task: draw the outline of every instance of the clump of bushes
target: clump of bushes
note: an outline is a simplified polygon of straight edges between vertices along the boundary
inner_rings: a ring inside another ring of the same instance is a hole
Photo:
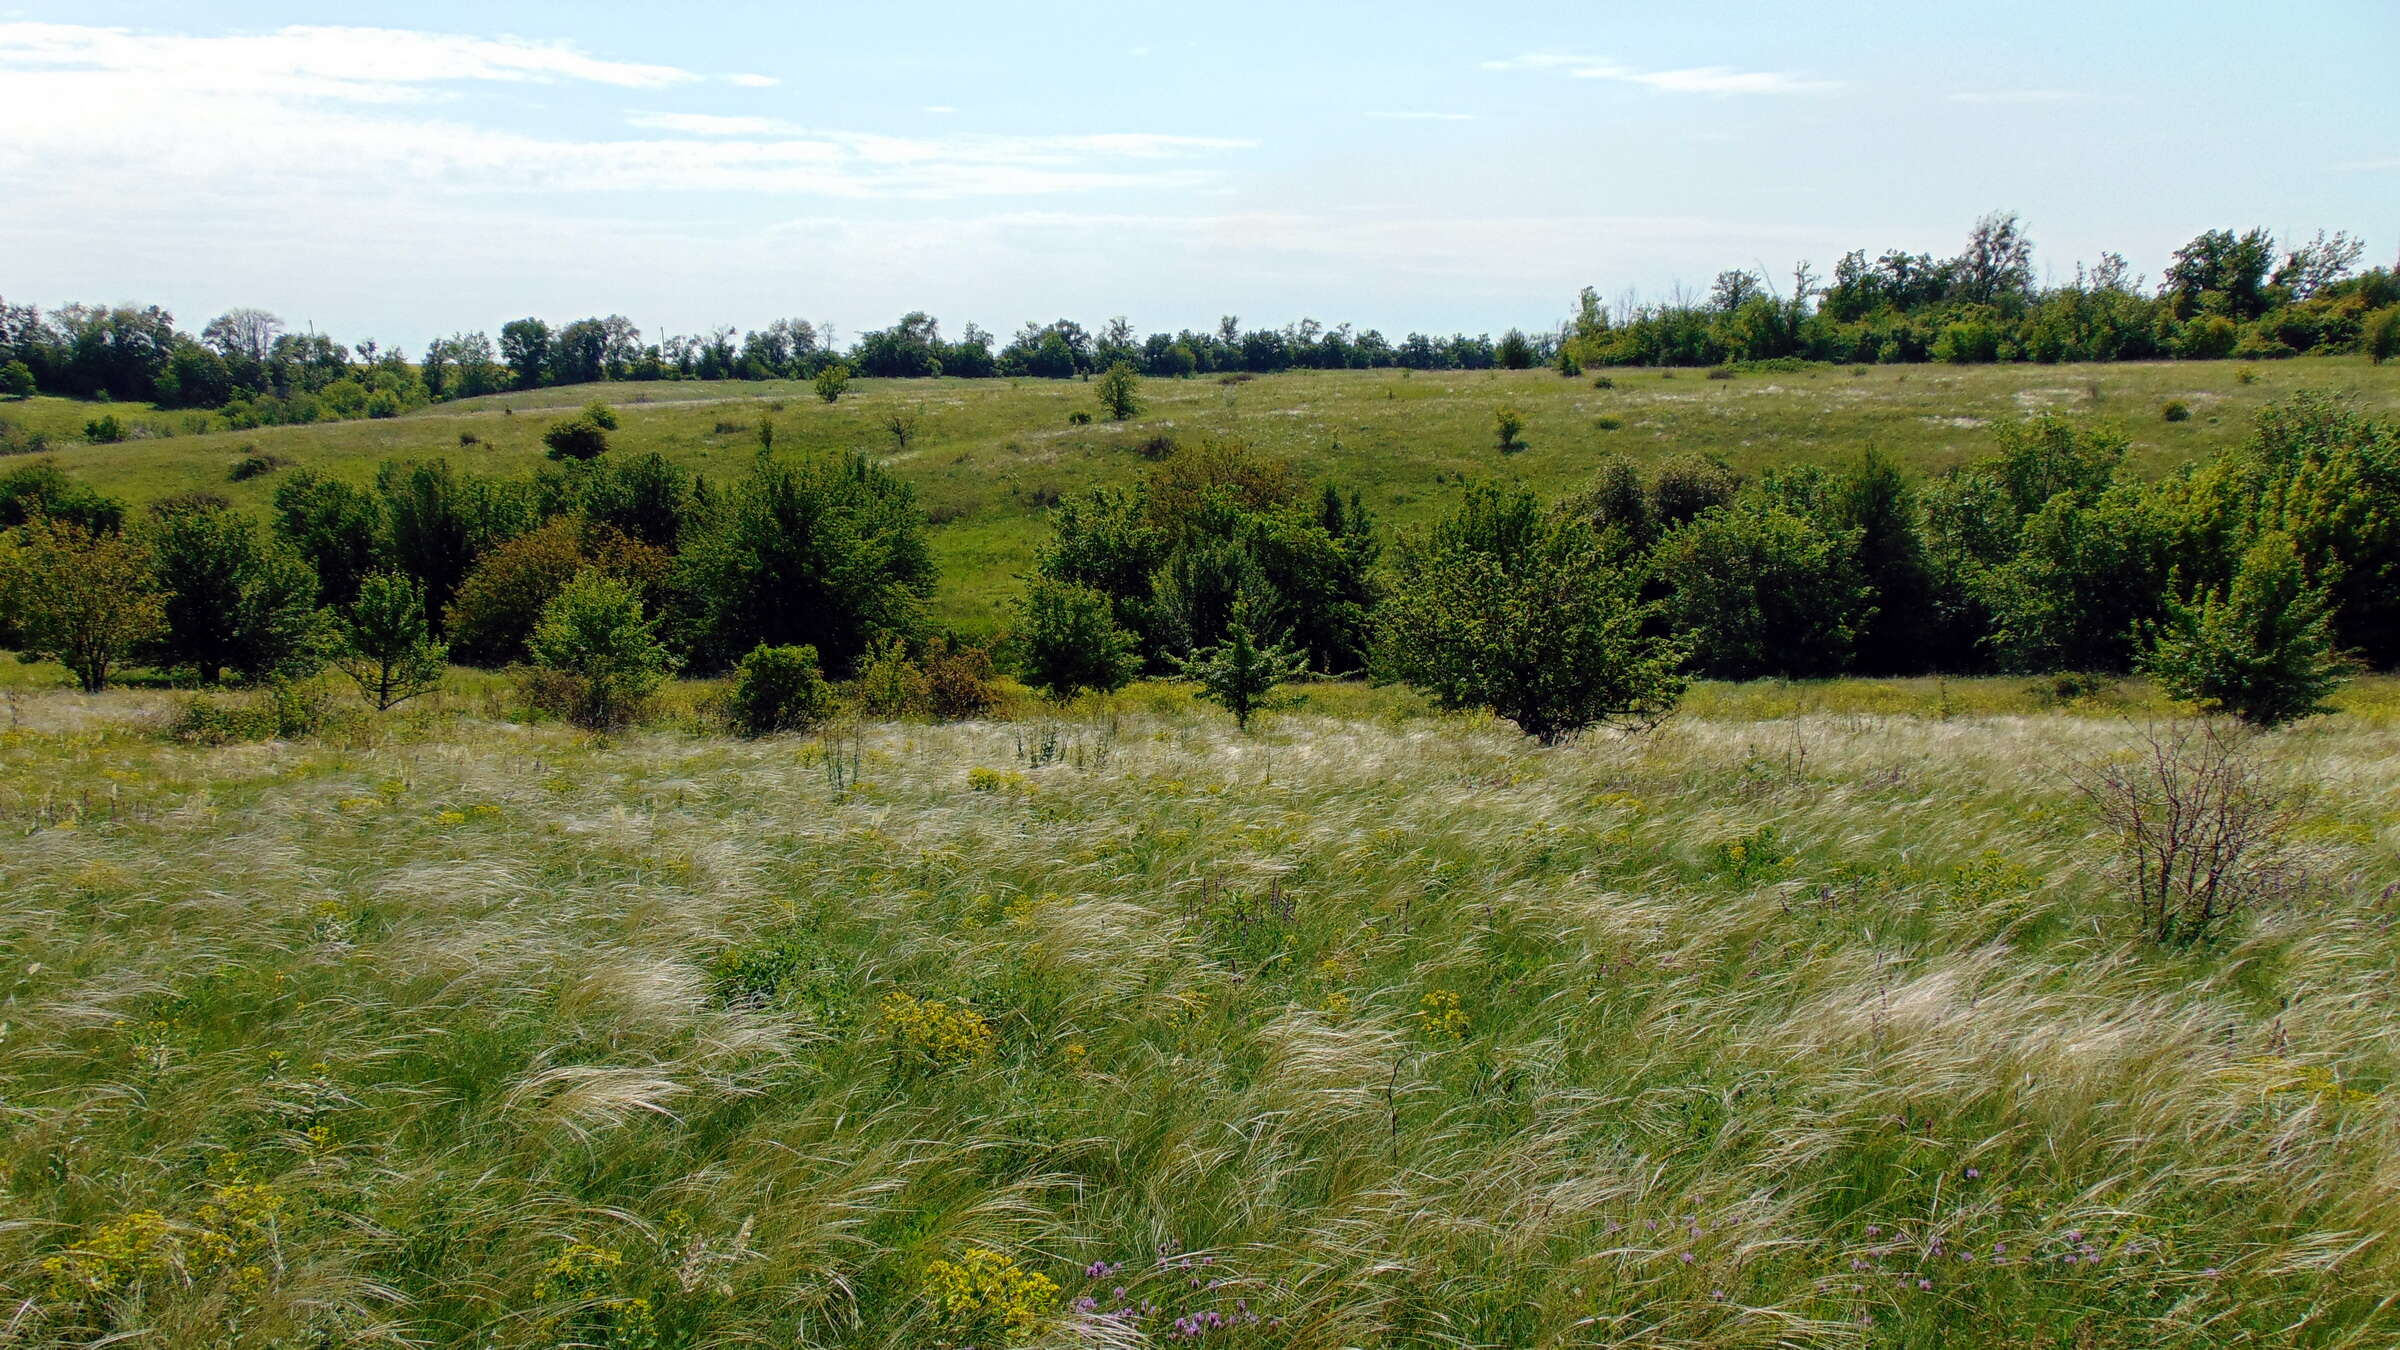
[[[2161,411],[2163,420],[2170,423],[2181,423],[2189,420],[2192,414],[2187,404],[2180,400],[2170,400],[2163,405]]]
[[[618,420],[612,409],[596,401],[574,417],[551,425],[543,434],[549,457],[555,460],[589,461],[597,458],[608,449],[608,433],[618,428]]]
[[[1615,431],[1621,429],[1624,424],[1623,419],[1612,415],[1605,415],[1595,419],[1594,424],[1595,428],[1602,431]]]
[[[279,682],[254,692],[234,695],[194,694],[181,699],[168,733],[177,740],[208,746],[272,740],[292,740],[321,734],[335,721],[336,711],[328,691],[316,681]]]
[[[1709,369],[1706,373],[1705,378],[1712,381],[1729,381],[1736,377],[1736,371],[1729,366],[1718,366]]]
[[[872,717],[893,718],[921,717],[944,721],[965,720],[989,714],[1000,702],[989,650],[960,644],[939,636],[926,639],[920,657],[913,659],[906,643],[895,637],[878,648],[861,673],[857,685],[861,711]]]
[[[1079,426],[1089,425],[1093,420],[1090,412],[1082,410],[1074,410],[1069,413],[1067,421],[1070,425]]]
[[[654,622],[644,616],[639,593],[626,583],[594,568],[579,573],[545,608],[529,644],[534,665],[522,685],[532,706],[590,730],[605,731],[623,727],[640,717],[672,665],[666,648],[657,641]]]
[[[1612,377],[1604,374],[1593,379],[1591,387],[1598,390],[1612,390],[1616,387]]]
[[[270,453],[247,453],[232,465],[228,472],[229,481],[242,482],[264,476],[292,463],[285,457]]]
[[[124,441],[128,434],[124,424],[115,414],[111,413],[86,422],[83,435],[89,444],[112,444]]]

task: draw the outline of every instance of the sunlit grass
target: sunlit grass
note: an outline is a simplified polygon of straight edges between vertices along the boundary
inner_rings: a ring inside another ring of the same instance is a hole
[[[1481,719],[1436,715],[1403,691],[1327,685],[1250,737],[1173,685],[985,724],[839,726],[821,735],[735,743],[677,725],[604,739],[514,720],[498,683],[466,675],[414,712],[318,741],[197,748],[158,734],[173,694],[20,689],[0,736],[0,1278],[18,1343],[639,1345],[928,1346],[973,1335],[1063,1345],[1166,1342],[1177,1319],[1219,1314],[1219,1345],[2387,1345],[2395,1339],[2393,929],[2400,790],[2385,680],[2267,745],[2276,772],[2315,788],[2302,844],[2310,882],[2216,948],[2162,952],[2138,942],[2061,765],[2123,746],[2152,696],[2132,686],[2062,707],[2028,680],[1706,686],[1658,733],[1543,750]]]

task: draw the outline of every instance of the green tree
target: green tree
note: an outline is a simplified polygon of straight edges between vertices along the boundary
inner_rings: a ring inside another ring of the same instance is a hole
[[[611,730],[631,722],[665,678],[669,668],[669,653],[656,639],[653,622],[644,616],[639,593],[631,586],[595,568],[580,572],[545,608],[529,644],[532,660],[558,682],[559,710],[578,726],[594,730]]]
[[[830,673],[847,676],[877,638],[916,633],[936,578],[922,516],[909,485],[862,455],[814,459],[799,465],[761,456],[748,478],[731,489],[678,560],[678,591],[689,599],[686,616],[693,650],[702,662],[719,669],[759,644],[814,646]]]
[[[1523,433],[1526,423],[1522,414],[1514,407],[1504,406],[1494,412],[1494,423],[1497,448],[1505,453],[1513,453],[1525,448]]]
[[[1428,691],[1446,708],[1486,707],[1548,745],[1599,723],[1646,728],[1669,715],[1684,690],[1682,644],[1655,631],[1662,607],[1641,598],[1642,575],[1619,559],[1607,539],[1570,514],[1547,512],[1528,491],[1476,486],[1446,519],[1397,550],[1396,582],[1377,615],[1379,671]]]
[[[828,365],[819,370],[814,379],[814,389],[820,399],[827,404],[836,403],[847,391],[852,372],[848,366],[837,362]]]
[[[204,683],[217,683],[229,669],[251,679],[300,679],[322,668],[332,637],[318,603],[319,582],[302,557],[279,539],[261,537],[254,521],[220,499],[187,497],[160,503],[148,532],[157,582],[165,598],[165,628],[157,645],[162,663],[189,665]]]
[[[608,449],[607,428],[589,410],[574,417],[554,423],[544,431],[543,438],[549,457],[554,460],[590,461],[599,457]]]
[[[2334,648],[2332,602],[2324,587],[2311,585],[2290,536],[2269,532],[2245,551],[2228,590],[2207,590],[2188,603],[2168,596],[2165,620],[2152,629],[2153,644],[2140,664],[2169,694],[2207,710],[2226,712],[2254,725],[2271,728],[2331,709],[2322,700],[2347,679],[2350,665]]]
[[[370,492],[301,467],[278,484],[272,502],[271,529],[308,564],[318,580],[320,603],[339,608],[355,599],[364,578],[376,567],[381,547],[383,516],[380,500]]]
[[[1095,384],[1095,394],[1100,407],[1112,420],[1125,421],[1139,414],[1143,405],[1139,395],[1140,377],[1131,363],[1119,360],[1106,370]]]
[[[362,579],[355,602],[341,620],[341,644],[335,664],[359,686],[363,698],[380,712],[439,687],[445,672],[447,649],[433,638],[427,624],[423,587],[406,575],[389,571],[372,573]]]
[[[2400,305],[2391,305],[2375,311],[2368,316],[2362,328],[2362,348],[2370,357],[2372,363],[2379,366],[2400,355]]]
[[[804,729],[822,722],[833,711],[834,691],[822,676],[817,652],[810,646],[769,646],[761,643],[740,661],[725,706],[727,720],[738,735],[752,737]]]
[[[1115,691],[1128,683],[1141,668],[1138,640],[1116,624],[1108,597],[1087,587],[1044,577],[1033,580],[1018,603],[1017,636],[1021,645],[1023,673],[1028,684],[1060,702],[1086,690]]]
[[[16,399],[32,398],[37,389],[35,377],[31,369],[21,360],[12,360],[0,367],[0,395]]]
[[[1896,463],[1878,451],[1869,450],[1860,463],[1838,483],[1832,516],[1836,524],[1853,532],[1859,577],[1867,586],[1875,608],[1860,620],[1856,634],[1856,663],[1860,669],[1876,674],[1906,674],[1928,669],[1932,656],[1925,637],[1935,593],[1920,524],[1921,512],[1914,487]]]
[[[148,547],[140,538],[120,532],[96,531],[81,524],[38,517],[28,522],[0,558],[0,596],[7,616],[23,639],[25,655],[54,657],[69,669],[86,691],[98,692],[130,654],[164,629],[164,608]]]
[[[1746,493],[1734,506],[1709,511],[1665,536],[1653,554],[1653,566],[1670,591],[1665,611],[1678,631],[1690,636],[1698,669],[1715,678],[1744,679],[1770,675],[1805,678],[1836,674],[1849,664],[1860,624],[1873,615],[1872,592],[1857,572],[1858,533],[1830,530],[1779,505]]]
[[[1220,705],[1236,717],[1238,727],[1247,732],[1254,713],[1280,706],[1274,690],[1307,672],[1307,663],[1297,652],[1270,645],[1261,645],[1249,622],[1247,603],[1236,603],[1224,642],[1179,661],[1182,674],[1200,685],[1203,697]]]

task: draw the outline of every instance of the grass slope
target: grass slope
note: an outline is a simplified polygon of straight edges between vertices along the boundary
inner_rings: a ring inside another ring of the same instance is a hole
[[[0,745],[0,1110],[0,1277],[19,1344],[121,1333],[146,1343],[924,1347],[983,1337],[940,1311],[951,1269],[998,1274],[955,1306],[1036,1345],[1150,1345],[1214,1312],[1205,1343],[1261,1347],[2386,1345],[2400,1339],[2395,1021],[2389,1001],[2400,789],[2390,680],[2265,745],[2276,772],[2317,786],[2301,831],[2311,882],[2219,948],[2160,952],[2131,938],[2101,843],[2056,768],[2127,744],[2118,708],[2034,711],[2015,682],[1704,687],[1689,713],[1651,736],[1542,750],[1499,728],[1351,688],[1250,738],[1161,688],[1067,718],[936,727],[888,725],[740,744],[662,730],[605,741],[496,719],[468,697],[333,742],[190,748],[148,729],[156,695],[14,694]]]
[[[756,451],[756,423],[772,419],[779,450],[866,448],[886,455],[918,488],[937,522],[934,545],[944,573],[940,617],[976,632],[996,627],[1043,531],[1042,510],[1055,495],[1136,476],[1150,438],[1237,437],[1298,462],[1310,473],[1357,486],[1395,524],[1424,519],[1459,476],[1516,476],[1547,492],[1580,486],[1597,456],[1614,451],[1646,464],[1683,452],[1719,453],[1747,472],[1793,462],[1846,460],[1872,445],[1928,473],[1990,453],[1989,422],[2045,408],[2121,419],[2133,436],[2135,468],[2155,473],[2241,441],[2258,406],[2304,387],[2348,391],[2370,410],[2400,414],[2400,366],[2372,367],[2359,357],[2239,365],[2229,362],[2046,366],[1832,368],[1713,381],[1699,371],[1613,370],[1607,391],[1545,371],[1465,373],[1339,372],[1286,374],[1227,384],[1214,379],[1144,382],[1145,413],[1127,424],[1068,425],[1068,414],[1096,408],[1088,383],[1043,381],[863,381],[839,405],[822,405],[804,382],[643,383],[537,390],[439,405],[401,418],[67,446],[55,457],[106,489],[141,501],[197,488],[260,504],[273,492],[273,475],[229,484],[227,469],[250,448],[362,482],[382,459],[446,457],[481,471],[527,475],[543,462],[540,431],[594,397],[618,406],[625,426],[611,439],[619,450],[657,450],[712,476],[739,474]],[[30,429],[74,437],[100,406],[39,398],[0,412]],[[1528,451],[1504,456],[1494,448],[1493,413],[1506,404],[1526,416]],[[120,417],[164,433],[208,419],[119,408]],[[907,450],[896,454],[884,421],[896,413],[916,415],[921,431]],[[2170,398],[2188,404],[2192,419],[2168,424],[2160,410]]]

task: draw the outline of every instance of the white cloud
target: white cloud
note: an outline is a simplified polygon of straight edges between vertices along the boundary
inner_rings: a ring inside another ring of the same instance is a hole
[[[628,124],[638,128],[668,131],[701,136],[764,136],[796,133],[798,129],[777,119],[762,117],[653,112],[631,114],[627,119]]]
[[[1842,88],[1840,81],[1812,79],[1785,72],[1741,71],[1724,65],[1662,70],[1644,70],[1604,58],[1562,53],[1534,53],[1508,59],[1482,62],[1482,69],[1494,71],[1520,71],[1560,74],[1573,78],[1630,83],[1661,92],[1720,95],[1745,94],[1791,95],[1829,92]]]
[[[724,77],[727,83],[746,88],[768,88],[776,86],[781,82],[774,77],[755,73],[737,73]]]
[[[948,115],[958,112],[955,107],[947,105],[928,105],[922,108],[923,113],[938,115]]]
[[[1478,120],[1475,114],[1471,114],[1431,111],[1371,111],[1365,114],[1368,118],[1380,120],[1462,122]]]
[[[654,89],[693,82],[701,77],[674,67],[611,61],[588,55],[569,44],[361,27],[294,26],[263,34],[204,37],[86,26],[20,22],[0,24],[0,72],[79,74],[96,80],[138,80],[150,88],[392,103],[423,98],[431,86],[470,81],[529,83],[581,82],[624,88]]]

